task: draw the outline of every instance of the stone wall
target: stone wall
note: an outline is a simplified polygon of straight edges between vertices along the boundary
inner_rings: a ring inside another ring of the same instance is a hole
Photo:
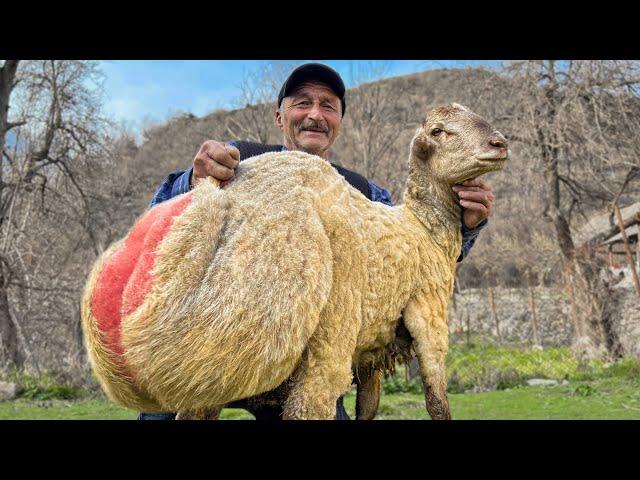
[[[471,335],[475,338],[480,337],[486,341],[497,343],[496,326],[491,313],[488,289],[467,289],[456,293],[449,307],[449,320],[451,341],[465,341],[467,329],[467,317]],[[571,345],[574,340],[574,326],[571,319],[569,299],[563,291],[553,288],[533,287],[539,340],[542,346]],[[500,330],[500,340],[504,343],[526,345],[533,345],[533,337],[528,288],[493,288],[494,302]],[[625,278],[615,286],[617,307],[622,311],[615,328],[623,348],[625,355],[640,357],[640,298],[636,293],[630,278]]]
[[[467,317],[470,333],[475,336],[481,336],[484,340],[497,341],[496,324],[492,316],[488,289],[466,289],[455,294],[449,308],[449,316],[450,330],[453,340],[465,339],[467,330]],[[493,288],[494,302],[500,333],[500,341],[507,343],[529,345],[533,344],[533,330],[528,288]],[[571,322],[569,301],[564,293],[556,289],[536,287],[533,291],[536,313],[538,335],[541,345],[571,345],[574,329]]]

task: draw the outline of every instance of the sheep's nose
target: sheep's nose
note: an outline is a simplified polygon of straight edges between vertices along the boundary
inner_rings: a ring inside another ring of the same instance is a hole
[[[506,148],[507,146],[507,142],[503,135],[498,132],[494,132],[489,142],[492,146],[500,148]]]

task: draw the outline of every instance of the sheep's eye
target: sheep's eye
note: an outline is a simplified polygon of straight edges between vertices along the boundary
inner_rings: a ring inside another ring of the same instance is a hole
[[[442,130],[438,128],[434,128],[431,132],[431,133],[433,136],[437,136],[441,134],[442,132]]]

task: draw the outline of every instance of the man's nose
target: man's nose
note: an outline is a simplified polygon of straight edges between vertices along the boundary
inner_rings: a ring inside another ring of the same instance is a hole
[[[310,110],[308,114],[308,117],[313,119],[316,120],[321,120],[324,118],[323,115],[322,110],[319,104],[314,104]]]

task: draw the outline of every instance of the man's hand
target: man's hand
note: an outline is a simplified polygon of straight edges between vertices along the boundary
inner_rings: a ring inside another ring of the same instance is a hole
[[[460,204],[463,208],[462,215],[463,224],[469,229],[473,229],[491,214],[494,197],[489,183],[479,179],[475,179],[465,181],[460,185],[454,185],[453,190],[457,193],[460,200]]]
[[[191,186],[197,185],[200,181],[205,180],[207,176],[211,176],[222,182],[232,179],[235,173],[234,170],[238,166],[240,159],[240,153],[238,149],[222,142],[212,140],[208,140],[203,143],[193,161],[193,174],[190,180]]]

